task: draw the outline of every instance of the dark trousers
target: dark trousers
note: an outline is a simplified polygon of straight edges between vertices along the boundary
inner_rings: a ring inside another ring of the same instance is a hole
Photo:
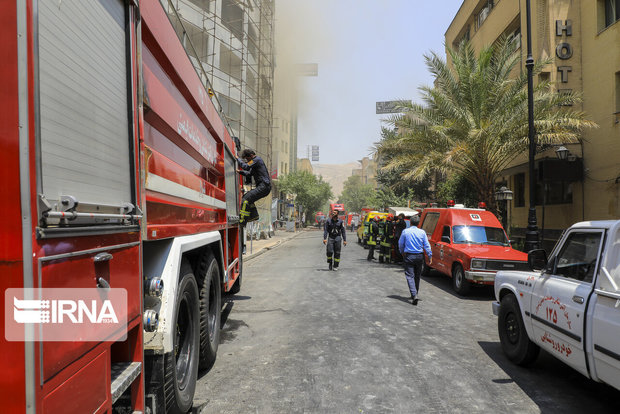
[[[404,253],[404,264],[405,274],[411,295],[413,298],[418,294],[419,290],[420,277],[422,270],[424,259],[423,253]]]
[[[259,216],[258,211],[254,203],[256,201],[268,195],[271,191],[271,187],[261,183],[255,188],[251,190],[244,194],[242,198],[242,202],[240,212],[240,218],[242,223],[258,220]]]
[[[258,200],[268,195],[271,191],[271,187],[261,183],[256,188],[252,189],[244,194],[241,201],[248,201],[248,203],[253,203]]]
[[[340,261],[341,245],[342,239],[341,235],[336,237],[337,238],[328,237],[326,252],[327,252],[327,262],[331,264],[332,262],[332,255],[333,257],[333,266],[338,268]]]

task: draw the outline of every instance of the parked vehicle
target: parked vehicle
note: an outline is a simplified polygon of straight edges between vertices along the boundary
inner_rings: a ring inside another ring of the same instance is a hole
[[[421,214],[416,210],[406,207],[388,207],[388,212],[394,216],[396,219],[400,214],[404,214],[405,220],[407,221],[413,216]]]
[[[321,212],[317,212],[315,215],[315,226],[320,228],[321,227],[323,226],[326,219],[326,218],[325,214]]]
[[[375,211],[371,211],[367,213],[363,222],[357,230],[358,243],[360,243],[365,246],[367,245],[369,228],[369,224],[371,220],[374,220],[374,217],[377,216],[381,219],[386,218],[390,214],[382,212]]]
[[[541,348],[589,378],[606,383],[620,390],[620,273],[620,220],[583,222],[573,225],[561,237],[548,259],[544,250],[532,250],[527,257],[532,271],[501,271],[496,275],[495,292],[497,302],[493,302],[493,313],[498,316],[498,330],[503,351],[510,360],[519,365],[527,365],[535,360]]]
[[[486,285],[493,285],[497,270],[524,270],[528,268],[526,254],[512,248],[504,230],[496,217],[491,212],[480,209],[473,209],[457,207],[450,208],[428,208],[423,211],[420,226],[427,233],[433,254],[432,268],[451,277],[454,290],[461,295],[466,295],[473,284]],[[431,267],[425,264],[423,275],[428,275]]]
[[[345,209],[344,204],[338,203],[333,203],[331,204],[330,205],[330,213],[335,210],[339,212],[338,215],[339,219],[346,221],[346,217],[347,213]]]
[[[0,26],[0,49],[3,53],[0,108],[2,129],[0,158],[5,222],[0,239],[0,286],[3,292],[8,288],[90,288],[104,296],[109,289],[124,288],[127,294],[126,324],[100,341],[44,341],[0,342],[3,367],[2,411],[16,413],[186,412],[191,408],[199,369],[208,369],[215,361],[219,343],[221,292],[240,292],[242,268],[242,233],[239,224],[240,187],[235,157],[239,142],[232,139],[159,1],[20,1],[3,4],[4,24]]]
[[[349,213],[347,216],[346,226],[350,229],[349,230],[353,231],[353,228],[355,228],[359,227],[360,219],[360,215],[357,213]]]

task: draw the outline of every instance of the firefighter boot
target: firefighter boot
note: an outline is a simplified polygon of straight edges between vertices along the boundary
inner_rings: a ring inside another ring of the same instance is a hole
[[[247,219],[250,214],[248,210],[248,204],[249,204],[247,200],[243,200],[242,206],[240,210],[240,219],[239,221],[241,225],[245,225],[247,221]]]
[[[247,218],[247,222],[251,222],[255,221],[259,219],[259,214],[257,208],[254,203],[250,203],[249,206],[249,217]]]

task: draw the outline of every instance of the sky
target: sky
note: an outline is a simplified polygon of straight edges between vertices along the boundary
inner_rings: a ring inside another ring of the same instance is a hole
[[[432,84],[432,78],[425,65],[424,54],[434,51],[444,56],[444,35],[463,0],[276,0],[276,62],[318,63],[318,76],[298,78],[298,158],[307,158],[307,145],[318,145],[320,149],[320,163],[337,164],[353,162],[369,155],[372,144],[380,139],[381,120],[386,115],[375,115],[375,102],[402,99],[421,100],[417,87]]]

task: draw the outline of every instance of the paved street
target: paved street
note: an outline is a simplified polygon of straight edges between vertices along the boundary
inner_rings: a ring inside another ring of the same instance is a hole
[[[433,273],[421,282],[421,301],[417,307],[411,306],[404,276],[401,267],[368,263],[365,258],[367,251],[357,244],[354,233],[347,234],[351,243],[343,249],[341,271],[328,272],[320,231],[307,231],[244,264],[243,286],[240,295],[225,297],[224,322],[218,358],[212,370],[199,380],[195,399],[195,413],[351,413],[516,412],[520,413],[555,412],[620,412],[620,392],[588,380],[542,351],[537,362],[529,369],[514,366],[503,356],[497,335],[496,320],[491,311],[492,289],[476,289],[469,298],[459,298],[452,292],[449,278]]]

